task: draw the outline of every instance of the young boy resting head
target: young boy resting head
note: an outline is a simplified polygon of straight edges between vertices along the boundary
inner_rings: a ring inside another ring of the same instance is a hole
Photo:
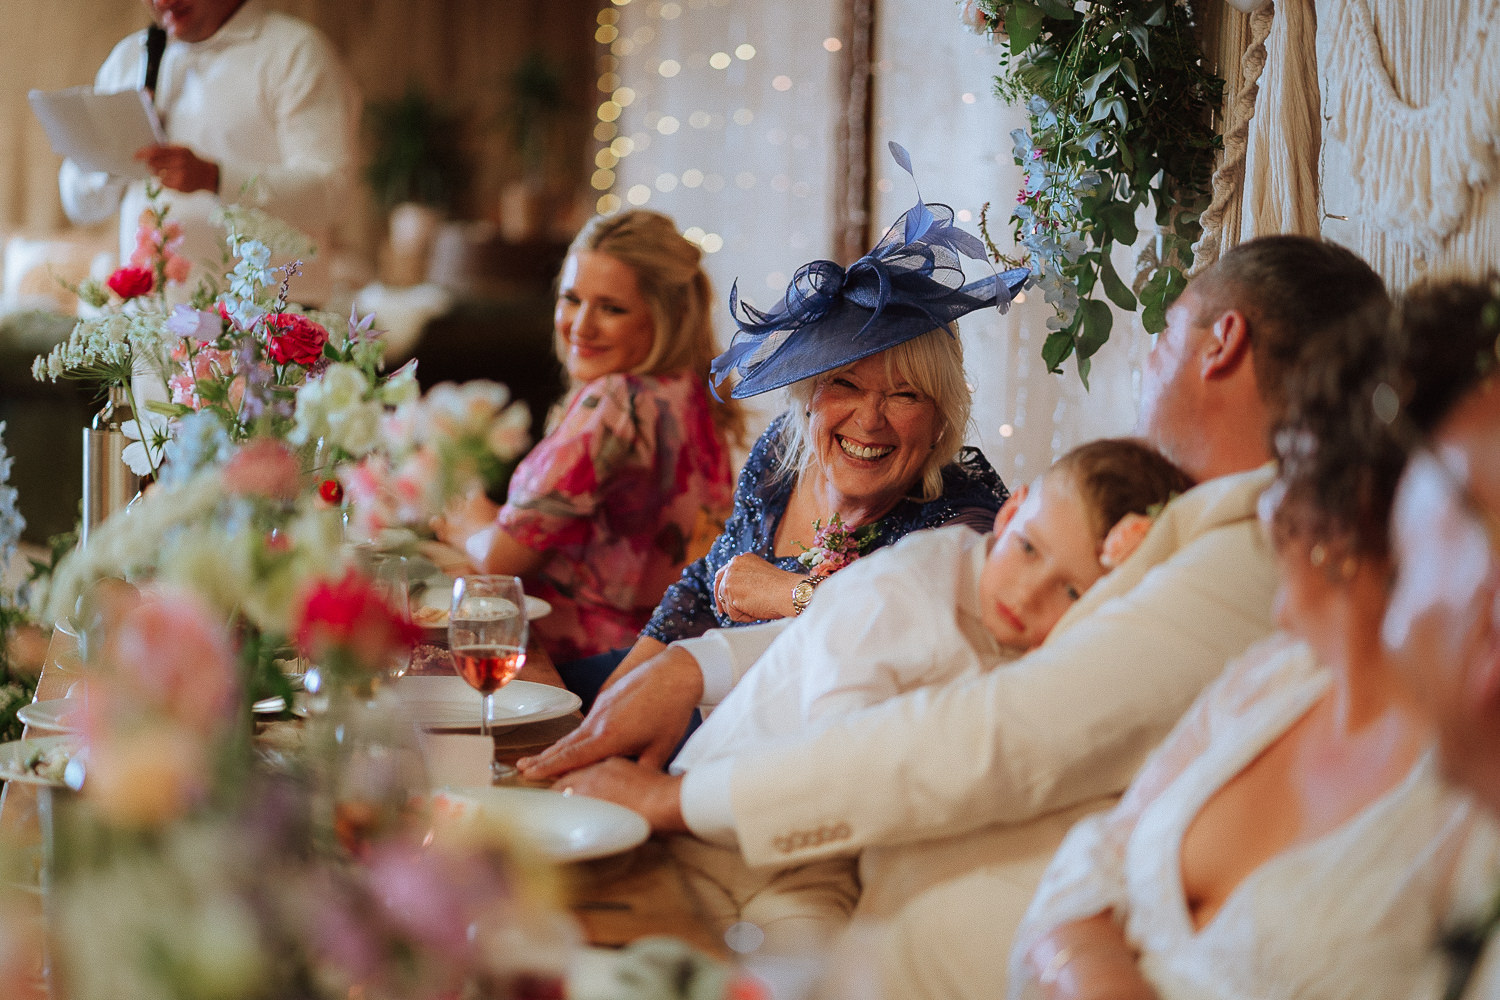
[[[675,773],[720,767],[726,778],[704,783],[730,796],[726,762],[738,751],[835,723],[852,712],[913,689],[996,668],[1042,643],[1074,601],[1139,543],[1159,507],[1192,485],[1187,476],[1149,446],[1132,439],[1105,439],[1074,448],[1029,486],[1016,491],[997,514],[992,535],[955,526],[919,532],[838,572],[819,588],[799,622],[779,636],[685,745],[670,769]],[[741,921],[753,923],[766,935],[766,947],[788,951],[821,948],[847,919],[860,893],[854,858],[836,858],[786,869],[749,869],[732,844],[714,844],[692,837],[673,837],[670,843],[710,916],[724,928]],[[827,833],[836,848],[837,830]]]

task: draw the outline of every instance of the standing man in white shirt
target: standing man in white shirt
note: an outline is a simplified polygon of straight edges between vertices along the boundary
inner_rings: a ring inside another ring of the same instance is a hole
[[[292,292],[298,302],[321,305],[330,291],[329,252],[335,223],[344,211],[355,181],[359,96],[326,39],[306,23],[266,8],[263,0],[144,0],[157,28],[132,34],[115,47],[95,77],[96,92],[151,89],[167,142],[137,153],[163,188],[171,219],[182,225],[185,239],[179,252],[195,266],[188,288],[202,275],[223,278],[224,232],[210,220],[215,209],[231,202],[259,208],[306,233],[322,252],[307,259]],[[121,262],[133,251],[139,219],[146,202],[145,183],[87,171],[66,160],[58,176],[63,205],[70,219],[79,224],[99,222],[119,211]]]
[[[1116,796],[1187,706],[1235,655],[1270,632],[1275,566],[1254,512],[1259,494],[1270,481],[1268,432],[1281,406],[1281,384],[1308,342],[1335,330],[1348,314],[1387,298],[1379,277],[1347,249],[1303,237],[1269,237],[1242,244],[1194,281],[1174,305],[1144,367],[1140,427],[1146,438],[1201,484],[1169,504],[1137,551],[1074,604],[1040,648],[992,673],[910,693],[854,714],[812,735],[710,764],[679,778],[656,770],[679,736],[677,727],[719,674],[742,674],[771,626],[713,631],[686,650],[674,646],[604,693],[581,729],[538,758],[521,761],[527,778],[560,775],[614,754],[639,754],[639,763],[616,757],[562,778],[559,785],[635,807],[660,831],[689,831],[710,842],[737,846],[751,866],[786,866],[875,847],[922,847],[951,874],[984,867],[985,880],[970,887],[958,878],[937,887],[967,889],[914,921],[903,912],[896,936],[881,947],[885,996],[1001,996],[1010,937],[1049,859],[1074,818]],[[726,671],[705,664],[717,653],[727,653]]]

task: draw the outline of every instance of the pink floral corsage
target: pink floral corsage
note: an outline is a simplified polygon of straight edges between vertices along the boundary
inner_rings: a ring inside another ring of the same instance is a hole
[[[815,520],[813,546],[805,547],[798,559],[814,579],[821,579],[847,566],[864,553],[875,536],[875,525],[869,525],[850,531],[836,511],[825,527],[820,520]]]

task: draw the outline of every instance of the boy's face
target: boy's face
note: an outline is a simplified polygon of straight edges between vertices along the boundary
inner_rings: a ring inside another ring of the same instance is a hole
[[[1077,598],[1103,574],[1095,534],[1083,502],[1063,476],[1048,473],[1012,497],[996,516],[996,537],[979,581],[981,616],[986,627],[1003,646],[1028,650],[1039,645]]]

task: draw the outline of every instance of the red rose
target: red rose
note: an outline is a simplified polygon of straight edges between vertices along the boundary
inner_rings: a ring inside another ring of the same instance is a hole
[[[106,281],[108,288],[123,299],[128,300],[150,293],[155,285],[154,274],[150,268],[138,267],[122,267],[113,272]]]
[[[350,569],[341,580],[334,582],[319,579],[307,593],[296,617],[295,639],[301,654],[315,660],[336,657],[359,669],[378,673],[392,654],[411,648],[422,636],[421,630],[388,605],[371,581]]]
[[[320,485],[318,491],[320,498],[329,505],[337,505],[342,502],[344,495],[344,489],[337,479],[326,479]]]
[[[293,363],[307,367],[318,361],[329,336],[327,330],[303,316],[295,313],[280,313],[266,316],[266,327],[270,357],[279,364]]]

